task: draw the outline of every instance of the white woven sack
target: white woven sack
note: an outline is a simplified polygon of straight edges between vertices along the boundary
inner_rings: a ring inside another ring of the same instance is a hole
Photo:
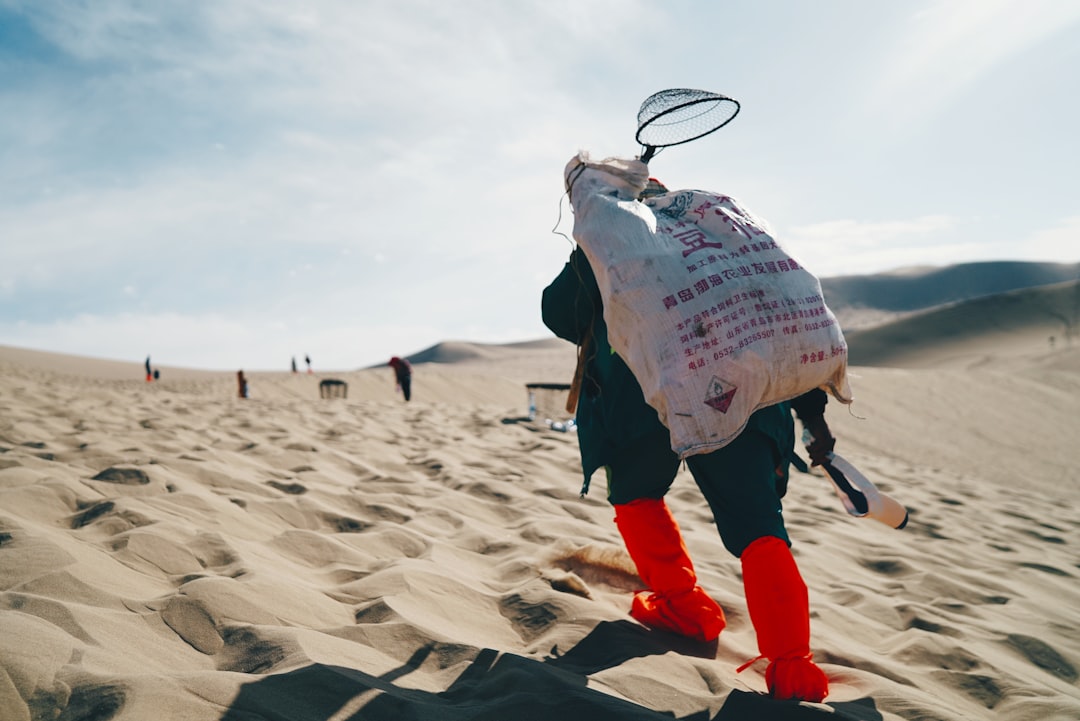
[[[694,190],[673,191],[641,202],[636,199],[648,181],[648,167],[638,160],[609,159],[593,163],[584,151],[570,160],[564,175],[575,215],[573,235],[588,258],[601,292],[611,346],[628,365],[671,435],[672,448],[681,458],[723,447],[740,433],[752,412],[822,386],[841,402],[852,402],[847,376],[847,348],[839,324],[824,302],[820,282],[778,244],[761,223],[729,196]]]

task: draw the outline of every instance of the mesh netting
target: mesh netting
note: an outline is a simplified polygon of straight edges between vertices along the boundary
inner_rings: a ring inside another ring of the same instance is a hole
[[[738,112],[741,105],[735,100],[713,92],[690,89],[668,89],[656,93],[645,100],[638,113],[638,130],[635,139],[644,146],[658,148],[686,143],[713,132],[728,123]]]

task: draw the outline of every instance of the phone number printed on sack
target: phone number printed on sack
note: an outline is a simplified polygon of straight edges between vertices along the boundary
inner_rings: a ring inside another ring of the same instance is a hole
[[[735,292],[722,300],[702,308],[726,281],[745,286],[746,281],[760,277],[764,286],[775,286],[771,276],[805,270],[777,244],[757,221],[726,196],[715,195],[690,208],[694,193],[678,193],[663,208],[655,208],[657,219],[670,221],[658,223],[657,233],[668,235],[684,247],[681,254],[684,259],[696,254],[696,262],[685,266],[688,276],[701,272],[705,275],[662,298],[664,311],[669,312],[683,305],[695,313],[677,323],[678,340],[689,371],[695,371],[757,343],[781,335],[786,337],[823,328],[831,324],[823,299],[820,295],[797,298],[768,298],[765,289],[755,288]],[[733,246],[725,253],[715,252],[726,248],[722,236]],[[824,350],[805,355],[809,363]],[[714,272],[709,266],[720,265]]]
[[[688,363],[688,370],[695,371],[708,365],[709,360],[719,361],[737,351],[764,340],[773,339],[778,332],[785,337],[826,328],[835,324],[835,319],[831,318],[820,294],[798,298],[769,299],[766,292],[760,288],[742,292],[735,293],[689,317],[679,320],[675,326],[683,355]],[[827,352],[818,350],[813,357],[821,354],[823,360]],[[837,349],[831,349],[827,356],[835,357]],[[804,362],[813,362],[807,353]]]

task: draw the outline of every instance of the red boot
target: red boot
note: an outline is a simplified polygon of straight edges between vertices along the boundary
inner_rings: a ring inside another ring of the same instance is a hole
[[[677,524],[663,500],[646,498],[615,506],[616,514],[615,520],[639,575],[650,591],[641,591],[635,596],[630,613],[633,618],[650,627],[662,629],[704,641],[714,640],[726,625],[722,609],[697,583],[696,575]]]
[[[741,556],[745,592],[752,623],[756,631],[760,653],[770,661],[766,674],[766,682],[771,696],[778,699],[792,699],[821,702],[828,694],[828,681],[823,671],[813,662],[809,647],[809,610],[807,589],[788,546],[783,540],[775,537],[761,537],[749,545]]]

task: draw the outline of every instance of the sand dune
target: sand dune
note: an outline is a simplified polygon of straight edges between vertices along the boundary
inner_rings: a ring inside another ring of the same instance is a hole
[[[796,474],[785,506],[797,556],[811,590],[813,650],[833,682],[826,705],[775,704],[761,697],[763,662],[737,675],[734,669],[757,654],[742,595],[738,562],[723,551],[705,506],[689,477],[681,477],[669,497],[705,585],[725,606],[730,624],[716,644],[702,645],[642,628],[626,615],[632,592],[640,586],[599,489],[581,500],[575,436],[523,420],[526,381],[567,381],[575,360],[572,346],[554,340],[529,347],[446,346],[441,361],[417,364],[413,403],[402,403],[386,367],[332,374],[349,382],[349,399],[319,400],[317,374],[251,373],[252,399],[237,399],[234,374],[168,371],[158,383],[143,382],[140,366],[0,348],[0,719],[140,720],[547,719],[1002,719],[1056,721],[1080,718],[1080,562],[1076,551],[1080,538],[1080,348],[1060,347],[1001,357],[989,343],[983,364],[951,369],[855,368],[853,409],[829,409],[841,452],[911,509],[911,524],[901,532],[845,515],[822,476]]]
[[[1047,350],[1080,343],[1080,281],[1063,283],[1019,290],[937,307],[873,328],[846,332],[852,364],[920,368],[969,367],[986,362],[999,365],[1004,358],[1038,356]]]
[[[568,344],[556,338],[506,344],[484,344],[461,341],[449,341],[443,342],[408,357],[414,363],[458,363],[481,360],[493,360],[503,363],[511,359],[524,359],[538,364],[545,358],[553,353],[565,355]]]
[[[919,267],[879,274],[821,278],[825,299],[846,330],[869,328],[918,312],[1015,291],[1076,281],[1080,276],[1080,264],[1009,261],[994,261],[956,264],[943,267]]]

